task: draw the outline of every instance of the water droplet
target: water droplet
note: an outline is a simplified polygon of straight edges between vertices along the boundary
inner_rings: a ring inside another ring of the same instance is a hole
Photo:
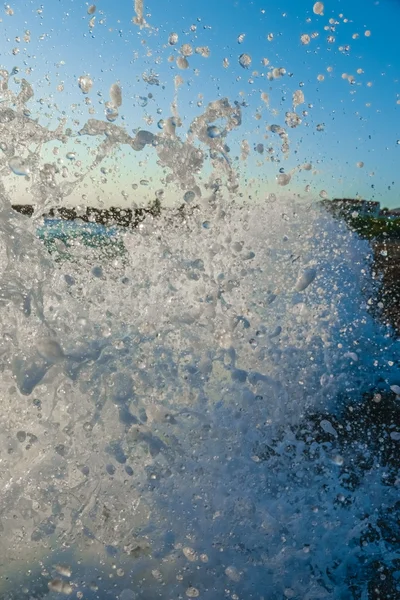
[[[114,107],[119,108],[122,104],[122,91],[120,85],[117,83],[115,83],[111,85],[110,90],[110,98],[112,103]]]
[[[197,554],[192,548],[188,547],[184,547],[182,551],[183,551],[184,556],[190,561],[193,562],[198,560],[198,556]]]
[[[281,186],[285,186],[288,185],[291,179],[291,175],[290,174],[280,173],[276,178],[277,184]]]
[[[357,161],[357,167],[360,168],[364,167],[364,163],[363,161],[359,161],[358,163]]]
[[[319,194],[320,197],[324,199],[326,199],[328,196],[327,192],[325,190],[321,190]]]
[[[216,138],[221,136],[221,132],[220,129],[216,126],[212,126],[214,125],[207,127],[207,133],[208,137],[212,138]]]
[[[239,63],[242,68],[249,68],[251,64],[252,60],[249,54],[244,53],[239,56]]]
[[[197,48],[195,50],[196,54],[200,55],[205,58],[208,58],[210,55],[210,50],[208,46],[199,46],[201,47],[195,47]]]
[[[235,582],[239,582],[241,577],[240,574],[237,569],[233,566],[228,566],[225,570],[225,574],[226,574],[228,578]]]
[[[190,598],[195,598],[199,597],[200,593],[198,589],[194,587],[190,587],[186,589],[186,595]]]
[[[193,49],[191,45],[187,43],[185,44],[183,44],[180,50],[180,52],[183,56],[188,57],[192,55],[193,53]]]
[[[66,155],[66,157],[67,159],[73,161],[71,160],[75,160],[76,156],[75,152],[68,152]]]
[[[176,45],[178,41],[178,34],[176,33],[171,33],[169,36],[168,41],[169,45]]]
[[[227,58],[225,58],[224,57],[223,62],[222,64],[224,68],[228,68],[229,64],[229,59]]]
[[[119,114],[118,110],[116,108],[109,106],[105,109],[105,115],[107,119],[109,122],[113,122],[118,118]]]
[[[277,79],[284,75],[285,75],[286,71],[284,68],[274,68],[272,71],[272,77],[275,79]]]
[[[324,7],[324,4],[321,2],[316,2],[313,7],[313,10],[314,14],[323,16]]]
[[[299,276],[295,285],[295,290],[299,292],[304,291],[314,280],[317,274],[317,273],[316,269],[312,268],[306,268]]]
[[[71,577],[72,573],[72,570],[70,566],[66,565],[56,565],[55,568],[57,572],[65,577]]]
[[[116,467],[115,466],[111,464],[107,464],[106,466],[106,470],[109,475],[114,475],[116,471]]]
[[[71,585],[68,583],[58,579],[54,579],[48,583],[49,590],[53,592],[61,593],[67,595],[69,595],[73,593],[73,589]]]
[[[13,173],[20,176],[26,176],[30,174],[30,170],[29,166],[25,160],[20,157],[14,156],[9,160],[8,164]]]
[[[309,35],[307,34],[302,34],[300,38],[301,42],[303,45],[307,45],[309,44],[311,39]]]
[[[192,191],[187,191],[184,195],[183,197],[184,201],[188,203],[193,201],[195,198],[195,193]]]
[[[78,84],[81,90],[84,94],[88,94],[90,91],[93,85],[93,80],[87,75],[83,75],[85,76],[80,76],[78,79]]]
[[[238,44],[244,43],[243,42],[245,38],[245,34],[243,33],[239,35],[237,39]]]
[[[285,116],[285,122],[289,127],[294,128],[300,125],[302,121],[300,117],[294,112],[287,112]]]
[[[176,60],[177,67],[183,70],[187,69],[189,66],[189,64],[187,60],[184,56],[179,56]]]
[[[96,5],[93,4],[89,6],[87,10],[87,14],[89,15],[93,15],[95,13],[96,9]]]
[[[296,90],[293,94],[293,108],[295,108],[300,105],[304,103],[305,101],[304,92],[303,94],[302,90]]]

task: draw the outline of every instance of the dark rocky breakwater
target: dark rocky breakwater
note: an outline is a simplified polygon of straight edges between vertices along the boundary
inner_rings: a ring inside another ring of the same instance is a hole
[[[383,241],[378,241],[372,242],[372,246],[374,253],[374,261],[373,268],[375,277],[381,278],[381,286],[379,294],[379,301],[381,304],[381,317],[400,334],[400,239],[392,239],[388,238]]]

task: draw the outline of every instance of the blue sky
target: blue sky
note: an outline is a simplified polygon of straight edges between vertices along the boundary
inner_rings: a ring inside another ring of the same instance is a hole
[[[157,121],[171,115],[170,105],[174,97],[174,75],[180,75],[184,81],[178,92],[179,111],[184,123],[180,131],[183,136],[190,121],[210,101],[223,97],[244,102],[242,127],[228,140],[232,158],[239,155],[241,140],[247,140],[251,151],[247,163],[238,162],[243,180],[253,181],[248,187],[262,196],[275,191],[306,195],[305,186],[310,185],[310,195],[315,196],[325,189],[329,197],[359,195],[379,200],[385,205],[400,205],[397,171],[400,159],[400,72],[400,39],[398,33],[400,2],[389,0],[375,2],[367,0],[326,1],[323,16],[313,14],[313,2],[289,0],[284,2],[240,1],[227,0],[195,2],[148,0],[145,10],[149,27],[141,29],[132,23],[134,9],[132,0],[100,0],[96,3],[95,26],[89,29],[88,3],[78,0],[44,0],[40,3],[20,0],[9,5],[15,11],[11,17],[4,12],[2,23],[4,44],[0,59],[2,66],[10,70],[17,65],[22,76],[28,67],[33,71],[25,76],[35,87],[35,100],[29,104],[33,116],[41,114],[41,121],[53,121],[64,112],[73,128],[79,129],[90,115],[76,80],[81,75],[90,74],[95,83],[89,97],[95,118],[104,118],[104,107],[110,85],[116,81],[121,83],[124,99],[118,122],[131,132],[137,126],[157,132]],[[151,196],[163,177],[153,155],[136,154],[126,147],[118,153],[118,186],[132,194],[132,185],[146,178],[151,184],[134,192]],[[300,126],[289,130],[290,150],[287,158],[281,156],[279,138],[265,129],[270,124],[284,125],[285,111],[291,111],[292,93],[298,89],[304,91],[305,105],[297,107],[297,112],[307,111]],[[178,56],[182,43],[210,47],[210,57],[189,56],[189,69],[181,70],[167,57]],[[289,172],[305,162],[312,162],[313,171],[294,172],[290,184],[282,189],[276,185],[276,176],[281,168]],[[274,148],[276,162],[269,162],[253,149],[259,142]],[[161,86],[147,85],[141,75],[151,70],[158,75]],[[284,68],[287,74],[270,82],[267,77],[271,67]],[[243,69],[237,59],[243,52],[252,57],[251,67]],[[106,195],[115,190],[115,176],[110,176],[103,185]],[[180,39],[175,47],[168,46],[168,35],[175,31]],[[311,36],[310,44],[303,45],[299,39],[304,33]],[[269,108],[261,99],[262,91],[270,95]],[[30,43],[23,42],[24,30],[30,30]],[[343,78],[343,73],[354,77],[354,84]],[[230,60],[227,69],[221,65],[224,59]],[[245,34],[243,42],[238,44],[239,34]],[[262,65],[263,57],[269,60],[269,66]],[[62,83],[64,91],[56,91]]]

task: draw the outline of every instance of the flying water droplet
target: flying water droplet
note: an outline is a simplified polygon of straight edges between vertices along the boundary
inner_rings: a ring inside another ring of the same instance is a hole
[[[304,92],[303,94],[302,90],[296,90],[293,94],[293,107],[294,109],[298,106],[304,103],[305,101]]]
[[[136,135],[132,146],[133,146],[134,150],[138,151],[143,150],[143,148],[147,145],[151,145],[153,144],[155,140],[155,136],[151,132],[144,130],[139,130]]]
[[[216,126],[209,126],[207,129],[207,133],[208,137],[212,138],[216,138],[221,136],[221,132],[219,128]]]
[[[176,61],[177,67],[183,70],[187,69],[189,66],[189,64],[185,56],[179,56]]]
[[[9,160],[8,165],[15,175],[24,176],[30,175],[30,171],[29,166],[25,160],[20,157],[14,156]]]
[[[225,569],[225,573],[229,579],[235,582],[239,582],[241,577],[239,572],[234,566],[230,566]]]
[[[192,191],[187,191],[184,195],[183,197],[184,201],[188,203],[192,202],[195,198],[195,193]]]
[[[210,50],[208,46],[199,46],[198,48],[197,46],[195,50],[196,54],[197,54],[205,58],[208,58],[210,55]]]
[[[68,152],[66,155],[66,157],[67,159],[73,161],[71,160],[75,160],[76,156],[75,152]]]
[[[183,56],[188,57],[192,55],[193,53],[193,49],[191,45],[187,43],[183,44],[180,50],[180,52],[182,55]]]
[[[96,9],[96,5],[93,4],[89,6],[87,10],[87,14],[89,15],[93,15],[95,13]]]
[[[78,79],[78,84],[81,90],[84,94],[88,94],[90,91],[93,85],[93,80],[87,75],[83,75],[85,76],[80,76]]]
[[[295,291],[301,292],[308,288],[308,287],[314,280],[317,274],[316,269],[312,268],[306,268],[299,276],[295,285]]]
[[[277,184],[281,186],[285,186],[288,185],[291,179],[291,175],[290,174],[280,173],[276,178]]]
[[[289,127],[294,128],[301,124],[302,121],[300,117],[294,112],[287,112],[285,116],[285,122]]]
[[[110,98],[112,103],[115,108],[119,108],[122,104],[122,91],[120,86],[118,83],[114,83],[110,88]]]
[[[68,583],[58,579],[54,579],[48,583],[49,590],[52,592],[60,593],[65,595],[69,595],[73,593],[73,589],[72,586]]]
[[[107,106],[105,110],[105,114],[106,118],[109,122],[113,122],[118,118],[119,114],[118,110],[114,107],[110,106]]]
[[[196,552],[192,548],[188,547],[184,547],[183,549],[183,553],[186,558],[191,562],[194,562],[198,560],[198,556]]]
[[[171,33],[169,36],[168,41],[169,45],[176,45],[178,41],[178,34],[176,33]]]
[[[68,565],[55,565],[55,570],[60,574],[65,577],[71,577],[72,573],[72,570],[70,566]]]
[[[237,39],[238,44],[244,43],[243,42],[245,38],[245,34],[243,33],[239,35]]]
[[[321,2],[316,2],[313,7],[313,10],[314,14],[318,15],[323,16],[324,6],[325,5]]]
[[[239,63],[242,68],[249,68],[251,64],[252,60],[250,55],[245,53],[244,53],[239,56]]]

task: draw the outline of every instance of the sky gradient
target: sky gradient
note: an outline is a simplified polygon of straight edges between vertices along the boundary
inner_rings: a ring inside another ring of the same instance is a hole
[[[0,59],[2,68],[19,70],[15,77],[25,77],[34,85],[35,97],[30,103],[31,116],[55,127],[59,118],[66,117],[72,130],[77,132],[89,117],[104,119],[104,107],[110,86],[119,81],[123,91],[123,103],[116,123],[129,131],[139,127],[160,133],[157,122],[171,116],[171,106],[176,94],[179,114],[184,123],[177,133],[184,138],[191,120],[203,111],[207,103],[223,96],[243,103],[243,124],[227,140],[233,165],[239,169],[245,191],[261,198],[271,192],[316,197],[324,190],[328,197],[356,196],[378,200],[385,206],[400,206],[398,172],[400,155],[400,43],[397,29],[400,16],[400,3],[393,0],[374,1],[362,0],[325,2],[323,15],[313,13],[313,2],[290,0],[284,2],[238,1],[227,0],[183,3],[174,1],[149,0],[144,11],[148,27],[141,28],[131,22],[135,14],[133,1],[98,0],[95,15],[88,15],[88,3],[76,0],[43,0],[39,3],[22,0],[5,9],[1,24],[4,44]],[[69,201],[87,203],[128,204],[142,196],[145,201],[154,197],[154,191],[165,184],[153,150],[137,153],[125,146],[104,164],[105,173],[97,169]],[[306,102],[295,110],[303,122],[293,130],[285,126],[285,113],[292,110],[292,94],[300,88],[304,94]],[[71,149],[84,164],[93,141],[74,138],[66,149],[58,144],[61,161]],[[209,58],[194,53],[187,58],[190,67],[182,71],[175,62],[184,43],[209,48]],[[290,151],[283,156],[279,137],[266,129],[274,123],[288,130]],[[86,97],[76,84],[79,77],[88,74],[93,80],[93,88]],[[293,174],[290,183],[283,188],[275,181],[280,169]],[[242,140],[247,140],[251,153],[246,161],[240,161]],[[238,62],[241,54],[251,56],[251,65],[244,69]],[[143,73],[156,75],[159,85],[149,85],[143,78]],[[273,68],[286,70],[280,78],[268,79]],[[179,39],[175,47],[168,44],[170,32],[177,32]],[[297,170],[302,163],[312,163],[311,171]],[[24,183],[18,180],[15,194],[23,194]],[[176,92],[174,83],[176,74],[184,80]],[[301,43],[301,35],[311,36],[308,44]],[[257,144],[264,144],[264,154],[256,151]],[[261,98],[262,93],[269,95],[268,105]],[[172,184],[168,192],[174,196],[177,192]],[[273,154],[265,152],[271,146]]]

